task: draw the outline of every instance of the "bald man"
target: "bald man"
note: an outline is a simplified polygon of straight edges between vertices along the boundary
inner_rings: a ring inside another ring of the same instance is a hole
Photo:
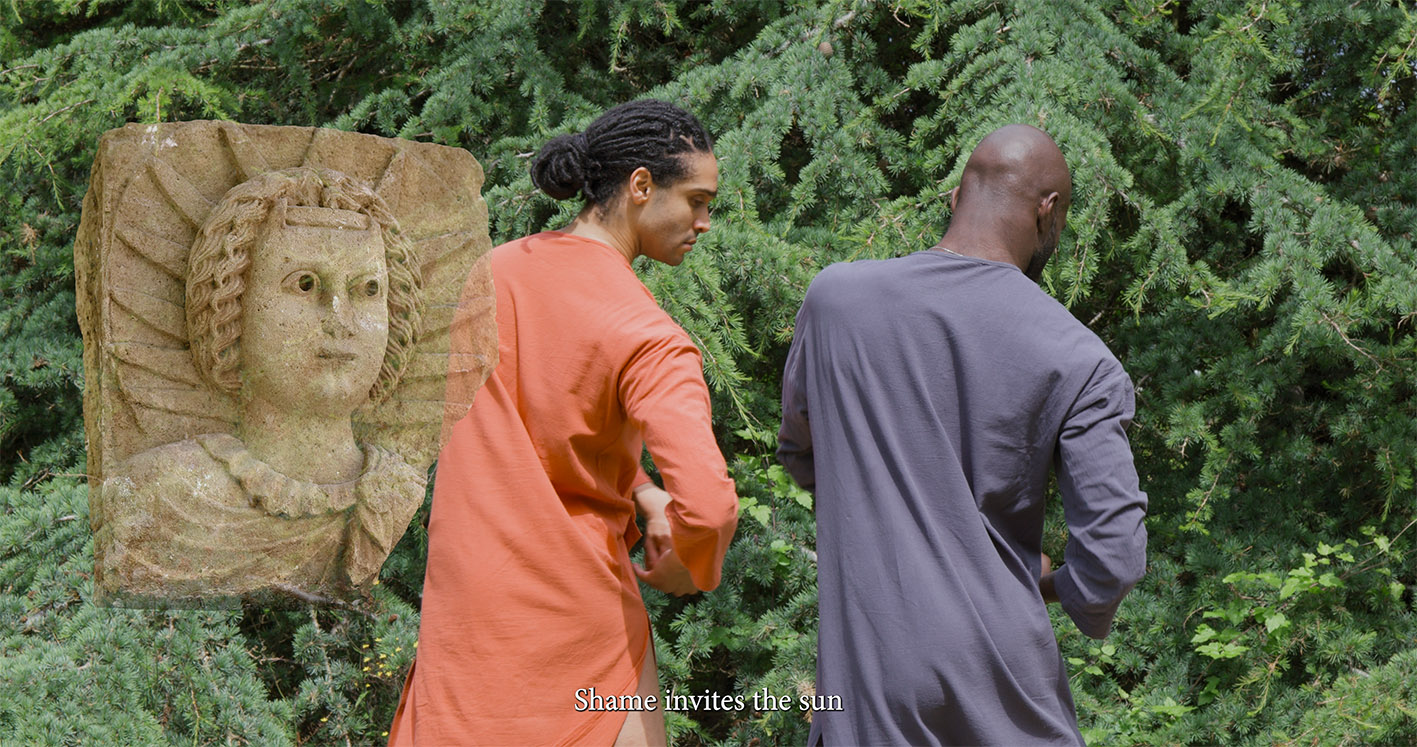
[[[813,280],[800,311],[784,374],[779,459],[799,483],[816,494],[820,626],[817,696],[840,696],[840,710],[817,710],[810,743],[827,745],[924,744],[1082,744],[1068,682],[1045,604],[1056,601],[1086,636],[1105,637],[1121,600],[1145,572],[1145,504],[1124,430],[1134,414],[1133,388],[1122,367],[1100,340],[1036,284],[1063,230],[1072,191],[1063,155],[1045,132],[1015,124],[990,133],[973,152],[951,200],[954,216],[939,245],[906,257],[831,265]],[[1055,472],[1070,535],[1061,567],[1051,572],[1040,546],[1050,468]]]

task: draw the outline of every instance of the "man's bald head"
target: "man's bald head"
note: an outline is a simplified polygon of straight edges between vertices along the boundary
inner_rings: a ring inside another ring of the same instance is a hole
[[[1036,282],[1057,244],[1071,199],[1071,181],[1069,169],[1060,149],[1046,133],[1029,125],[1013,124],[998,128],[983,139],[968,158],[960,185],[950,197],[954,214],[949,231],[941,244],[953,250],[1013,262]]]
[[[1055,191],[1066,204],[1070,201],[1071,191],[1070,174],[1062,152],[1046,133],[1028,125],[1010,124],[993,131],[980,142],[967,161],[961,182],[959,202],[954,209],[967,208],[972,197],[984,196],[991,202],[1001,199],[1032,204]]]

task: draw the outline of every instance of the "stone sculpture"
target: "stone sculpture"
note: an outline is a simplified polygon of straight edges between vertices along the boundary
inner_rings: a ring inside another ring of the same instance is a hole
[[[490,271],[482,258],[489,248],[479,165],[460,149],[329,130],[192,122],[122,128],[103,135],[75,247],[79,315],[85,343],[85,410],[95,551],[95,598],[99,603],[144,606],[232,606],[243,601],[278,606],[354,599],[367,592],[385,559],[424,500],[428,468],[438,449],[440,425],[458,419],[496,362],[496,332]]]

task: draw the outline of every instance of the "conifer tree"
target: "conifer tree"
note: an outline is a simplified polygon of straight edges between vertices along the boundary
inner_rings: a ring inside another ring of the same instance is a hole
[[[73,293],[73,237],[99,133],[126,123],[206,118],[343,128],[465,147],[483,163],[494,241],[565,223],[575,210],[538,195],[526,175],[529,156],[552,135],[579,130],[607,106],[642,95],[671,99],[696,112],[716,136],[721,176],[712,229],[681,268],[638,267],[653,293],[703,350],[719,436],[744,504],[719,591],[684,601],[646,590],[666,691],[813,695],[816,597],[812,503],[772,462],[781,367],[805,285],[829,262],[905,254],[932,246],[949,222],[947,195],[975,142],[1004,122],[1034,123],[1054,135],[1068,159],[1076,186],[1067,231],[1042,284],[1110,345],[1137,384],[1138,417],[1129,435],[1150,501],[1150,573],[1123,605],[1113,635],[1103,644],[1084,639],[1063,616],[1055,619],[1085,735],[1102,744],[1402,744],[1417,741],[1417,485],[1417,12],[1400,0],[1063,0],[1055,3],[820,0],[798,3],[670,0],[468,1],[45,0],[0,8],[0,426],[0,692],[0,743],[379,743],[413,654],[427,534],[416,517],[365,611],[148,611],[93,608],[80,404],[83,372]],[[671,712],[671,736],[678,743],[802,743],[807,715],[795,710]],[[1059,558],[1066,533],[1058,510],[1050,514],[1045,551]]]

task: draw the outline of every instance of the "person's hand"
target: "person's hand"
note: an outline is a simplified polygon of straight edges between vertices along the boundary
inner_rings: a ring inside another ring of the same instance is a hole
[[[1041,573],[1039,583],[1039,589],[1045,604],[1050,603],[1056,603],[1060,601],[1055,591],[1051,559],[1046,553],[1041,555]]]
[[[645,552],[644,565],[634,567],[637,576],[647,584],[663,592],[678,596],[699,592],[690,577],[688,571],[673,548],[670,528],[666,513],[667,508],[672,499],[667,492],[651,483],[646,483],[635,488],[634,497],[638,509],[645,519],[644,544]]]
[[[634,498],[638,511],[645,519],[644,543],[645,547],[645,567],[653,568],[661,556],[672,549],[671,534],[666,512],[668,506],[672,499],[668,493],[652,483],[646,483],[637,487],[634,492]]]
[[[675,551],[671,548],[659,555],[656,560],[651,561],[648,546],[646,552],[646,567],[634,566],[635,573],[643,581],[652,587],[675,596],[682,596],[699,592],[686,568]]]

